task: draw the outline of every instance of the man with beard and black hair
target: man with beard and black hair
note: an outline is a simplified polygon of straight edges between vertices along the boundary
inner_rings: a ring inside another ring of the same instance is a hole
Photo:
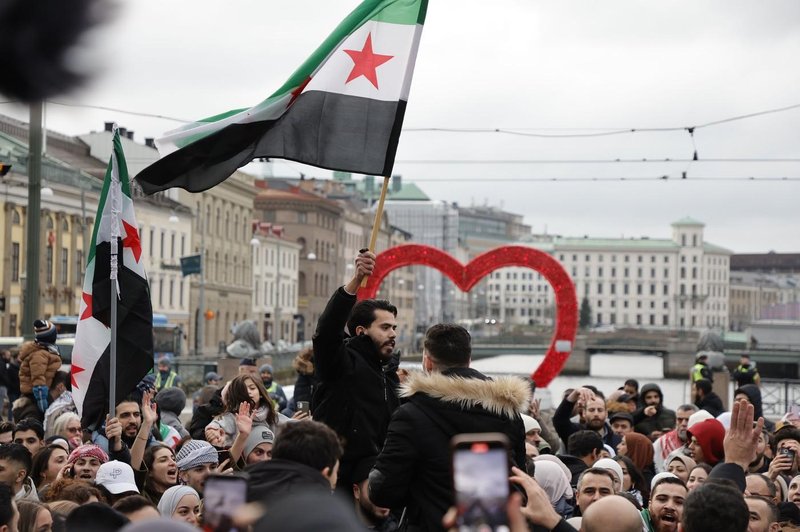
[[[750,465],[748,469],[748,473],[766,473],[769,469],[769,464],[771,463],[771,459],[767,457],[765,453],[769,440],[769,433],[765,426],[759,436],[756,448],[756,457]]]
[[[642,386],[640,393],[640,408],[633,413],[634,425],[634,430],[649,437],[651,441],[654,441],[675,426],[676,420],[676,416],[675,412],[663,406],[663,394],[659,386],[653,383],[649,383]]]
[[[566,446],[570,435],[580,430],[591,430],[597,432],[601,437],[604,443],[616,449],[622,438],[612,430],[607,420],[608,415],[604,400],[588,387],[583,387],[574,390],[563,399],[553,416],[553,424],[559,436]],[[576,403],[582,410],[583,425],[574,423],[570,419]]]
[[[711,380],[701,379],[693,383],[694,397],[694,404],[700,409],[705,410],[715,417],[719,416],[724,410],[721,399],[712,389],[712,384]]]
[[[692,414],[699,410],[694,404],[685,404],[678,407],[676,414],[676,421],[675,428],[660,437],[653,443],[654,451],[654,463],[656,472],[661,472],[665,470],[664,460],[675,450],[685,446],[688,440],[687,431],[689,419]]]
[[[682,519],[684,508],[684,503],[687,497],[688,491],[683,481],[674,476],[668,476],[656,481],[651,492],[648,508],[642,512],[644,519],[648,526],[648,530],[652,532],[676,532]]]
[[[341,460],[337,489],[345,496],[352,497],[353,470],[362,458],[377,456],[383,446],[392,414],[399,405],[397,394],[399,379],[397,375],[398,360],[395,355],[396,321],[397,308],[387,301],[370,299],[356,302],[356,294],[363,279],[373,273],[376,255],[364,249],[355,260],[355,273],[347,285],[337,288],[319,318],[313,339],[315,374],[319,381],[312,398],[312,410],[315,419],[331,427],[344,440],[344,453]],[[350,336],[343,333],[346,324]]]

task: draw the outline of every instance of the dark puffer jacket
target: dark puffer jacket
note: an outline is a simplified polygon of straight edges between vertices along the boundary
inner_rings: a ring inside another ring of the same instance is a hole
[[[528,384],[518,378],[508,377],[492,380],[473,369],[459,368],[431,374],[413,373],[403,386],[401,395],[409,400],[393,416],[386,442],[369,477],[370,500],[378,506],[397,509],[407,507],[408,530],[441,530],[441,520],[447,509],[456,503],[451,473],[450,440],[454,435],[466,433],[499,432],[507,436],[511,444],[511,457],[517,466],[523,468],[525,457],[525,440],[524,425],[518,412],[527,407],[530,393]]]
[[[399,405],[398,393],[397,359],[382,360],[379,352],[372,339],[366,335],[347,337],[343,331],[349,314],[356,301],[356,297],[339,288],[331,298],[319,319],[313,340],[315,373],[319,383],[314,389],[312,408],[314,419],[331,427],[343,439],[344,451],[341,461],[338,487],[347,490],[352,490],[351,476],[353,467],[363,458],[377,455],[382,447],[392,414]]]
[[[644,410],[648,407],[642,406],[633,413],[635,431],[649,437],[652,432],[659,431],[667,432],[674,429],[676,425],[676,415],[674,411],[664,407],[664,401],[663,394],[659,386],[653,383],[648,383],[643,385],[640,391],[640,397],[644,406],[644,398],[647,393],[651,391],[655,391],[659,394],[660,401],[656,408],[656,413],[652,416],[645,415]]]

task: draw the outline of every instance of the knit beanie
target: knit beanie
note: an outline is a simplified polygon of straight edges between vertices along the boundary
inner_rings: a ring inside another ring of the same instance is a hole
[[[55,344],[57,339],[57,331],[55,325],[47,320],[36,319],[33,324],[34,327],[35,339],[37,343],[48,344]]]
[[[97,445],[91,444],[85,444],[78,447],[69,454],[68,463],[72,464],[81,458],[97,458],[102,464],[108,462],[108,455],[102,448]]]
[[[161,410],[173,413],[179,416],[186,405],[187,400],[185,392],[181,388],[175,387],[171,387],[169,388],[165,388],[158,392],[155,397],[155,401]]]
[[[260,443],[273,443],[274,439],[274,434],[269,428],[262,426],[254,426],[245,442],[243,456],[245,459]]]
[[[723,442],[725,435],[725,430],[723,425],[717,419],[709,419],[695,424],[687,431],[689,438],[693,437],[696,438],[702,450],[705,461],[712,467],[724,459],[724,451]]]
[[[209,443],[203,440],[188,440],[178,452],[176,456],[177,467],[181,471],[186,471],[200,465],[207,464],[218,464],[218,454],[216,449]]]
[[[273,369],[271,365],[269,364],[264,364],[259,367],[259,372],[261,373],[268,372],[271,374],[273,373]]]

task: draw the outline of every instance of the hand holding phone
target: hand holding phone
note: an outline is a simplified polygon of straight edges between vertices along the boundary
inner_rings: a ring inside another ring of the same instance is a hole
[[[791,470],[794,465],[796,453],[795,450],[787,447],[783,447],[778,450],[778,457],[783,456],[789,465],[784,465],[783,469]]]
[[[204,530],[211,532],[233,532],[239,530],[234,524],[233,519],[239,509],[246,503],[247,489],[247,477],[240,475],[210,475],[206,481],[204,488]]]
[[[509,530],[506,508],[510,491],[509,486],[510,467],[509,454],[509,442],[505,435],[498,433],[482,433],[480,434],[465,434],[454,437],[451,443],[453,480],[456,496],[459,530],[464,532],[476,530],[505,531]]]
[[[307,401],[297,401],[297,407],[298,411],[307,414],[310,412],[310,403]]]

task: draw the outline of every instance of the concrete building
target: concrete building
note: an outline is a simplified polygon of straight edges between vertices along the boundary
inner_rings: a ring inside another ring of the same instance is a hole
[[[283,227],[273,225],[268,222],[254,224],[256,228],[251,242],[253,246],[253,285],[252,292],[253,314],[261,325],[262,339],[276,345],[282,342],[289,344],[297,342],[297,321],[295,317],[298,312],[298,280],[301,245],[283,238]]]
[[[47,318],[56,315],[77,316],[81,298],[86,259],[86,253],[91,243],[91,236],[105,166],[89,156],[88,146],[73,138],[49,130],[42,165],[42,198],[40,218],[40,238],[39,307],[38,314]],[[11,171],[0,181],[3,207],[0,219],[0,236],[4,253],[0,268],[0,296],[5,299],[5,310],[0,313],[0,335],[21,336],[24,331],[31,331],[32,324],[21,324],[25,297],[32,297],[26,292],[27,278],[27,200],[28,124],[0,115],[0,160],[12,165]]]
[[[730,271],[730,329],[734,331],[744,331],[751,323],[762,319],[795,320],[800,319],[798,312],[798,306],[800,291],[800,275],[788,273],[762,273],[751,271]]]
[[[566,269],[575,283],[579,304],[584,297],[588,299],[592,312],[592,325],[615,325],[650,328],[695,329],[716,328],[726,330],[728,326],[729,270],[731,251],[704,241],[703,235],[704,224],[689,217],[672,223],[672,239],[636,238],[625,239],[571,238],[554,237],[551,242],[541,247],[552,253]]]

